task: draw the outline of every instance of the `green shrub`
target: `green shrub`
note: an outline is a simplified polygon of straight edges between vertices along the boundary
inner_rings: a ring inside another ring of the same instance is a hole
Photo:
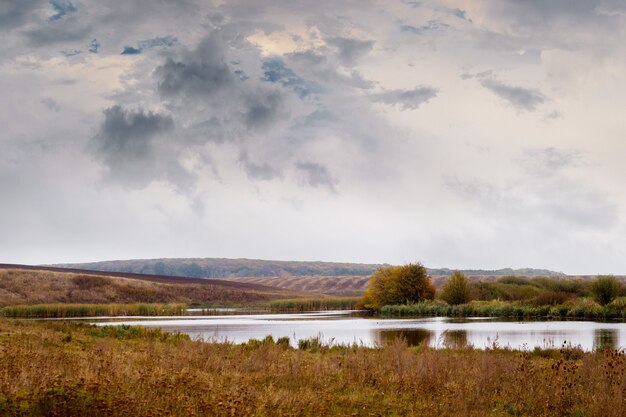
[[[471,300],[471,290],[468,278],[463,274],[461,272],[455,271],[448,279],[446,283],[442,289],[441,298],[449,304],[452,305],[465,304]]]
[[[621,289],[621,285],[615,276],[598,276],[594,281],[591,288],[592,294],[595,301],[604,306],[614,300],[619,294]]]

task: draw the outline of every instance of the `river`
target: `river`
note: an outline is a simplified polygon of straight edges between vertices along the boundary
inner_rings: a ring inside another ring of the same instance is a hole
[[[626,348],[626,322],[564,321],[506,321],[490,318],[478,318],[458,319],[437,317],[400,319],[363,316],[359,313],[346,311],[331,311],[294,314],[240,314],[151,318],[144,317],[110,318],[105,321],[93,319],[96,325],[139,325],[149,327],[159,327],[167,331],[178,331],[189,335],[194,339],[210,342],[222,342],[243,343],[253,338],[262,339],[269,334],[275,338],[289,337],[292,345],[297,346],[297,340],[318,337],[327,344],[355,344],[372,347],[381,345],[398,337],[404,337],[410,345],[426,344],[436,348],[472,346],[476,348],[507,347],[514,349],[559,348],[563,345],[579,346],[586,351],[607,347],[614,349]]]

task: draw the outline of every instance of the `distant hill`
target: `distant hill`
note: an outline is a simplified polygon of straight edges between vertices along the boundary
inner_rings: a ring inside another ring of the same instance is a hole
[[[251,283],[227,281],[216,279],[211,280],[194,278],[93,271],[7,264],[0,264],[0,307],[12,305],[55,303],[91,303],[95,304],[112,303],[176,303],[221,304],[264,303],[274,299],[298,297],[302,294],[283,289]]]
[[[495,270],[471,269],[461,270],[465,275],[479,277],[490,277],[513,276],[527,277],[546,276],[558,276],[565,277],[566,274],[545,269],[523,268],[516,269],[508,268],[503,268]],[[430,275],[435,276],[450,276],[454,270],[446,268],[430,269],[428,269]]]
[[[167,258],[163,259],[149,259],[119,260],[89,263],[59,264],[53,266],[57,267],[92,270],[110,272],[119,272],[200,278],[274,277],[309,277],[313,276],[330,277],[367,277],[383,265],[375,264],[293,261],[280,261],[245,259],[208,258]],[[506,268],[497,270],[462,270],[466,275],[483,277],[514,276],[566,276],[562,273],[541,269],[533,269],[529,268],[517,269]],[[429,269],[429,274],[433,276],[449,276],[454,270],[446,268]]]

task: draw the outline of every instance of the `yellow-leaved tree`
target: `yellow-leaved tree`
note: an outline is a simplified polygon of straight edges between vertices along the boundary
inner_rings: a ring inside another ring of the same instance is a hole
[[[433,299],[435,294],[435,288],[424,266],[418,263],[399,266],[385,266],[378,269],[370,278],[363,300],[364,307],[372,309],[379,309],[386,305],[410,304],[427,300]]]

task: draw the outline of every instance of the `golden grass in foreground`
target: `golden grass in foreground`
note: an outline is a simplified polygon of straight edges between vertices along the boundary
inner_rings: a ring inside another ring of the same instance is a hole
[[[134,327],[100,329],[60,322],[38,323],[0,319],[0,415],[63,416],[155,416],[159,415],[190,416],[196,415],[211,416],[333,416],[338,415],[379,416],[566,416],[609,417],[626,415],[625,356],[615,352],[583,353],[577,350],[552,351],[537,355],[506,351],[409,349],[400,341],[379,349],[319,347],[306,351],[266,342],[240,346],[194,342],[183,336]]]

